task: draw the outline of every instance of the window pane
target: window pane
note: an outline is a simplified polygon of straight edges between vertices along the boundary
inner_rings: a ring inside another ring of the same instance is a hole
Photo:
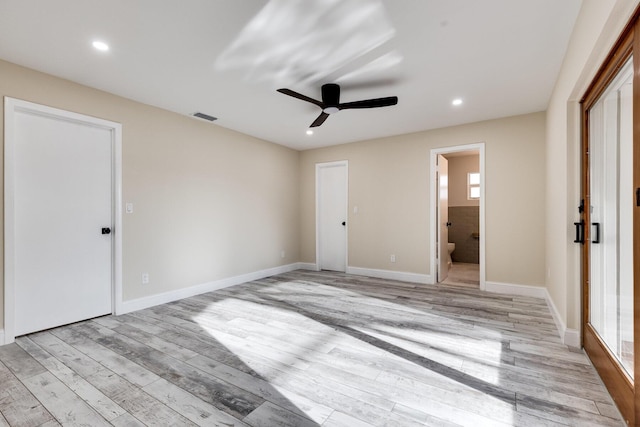
[[[468,175],[469,185],[479,185],[480,183],[480,174],[478,173],[469,173]]]
[[[480,197],[480,187],[478,186],[473,186],[475,187],[470,187],[469,191],[470,189],[469,197],[473,199],[479,199]]]

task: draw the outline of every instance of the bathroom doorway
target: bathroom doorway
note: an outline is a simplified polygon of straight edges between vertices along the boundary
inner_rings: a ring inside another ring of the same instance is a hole
[[[431,228],[430,260],[433,282],[485,290],[484,223],[484,143],[442,148],[431,150]],[[439,170],[446,166],[446,173]]]

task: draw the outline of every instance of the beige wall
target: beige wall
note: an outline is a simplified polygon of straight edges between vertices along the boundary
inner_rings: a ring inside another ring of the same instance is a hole
[[[425,274],[433,274],[429,269],[429,165],[430,149],[484,142],[486,163],[485,179],[486,223],[486,280],[496,282],[540,286],[544,284],[544,242],[545,124],[544,112],[525,115],[400,136],[305,151],[301,153],[301,261],[315,263],[315,163],[342,160],[349,160],[349,217],[348,254],[350,266]],[[389,262],[389,254],[396,254],[397,263]],[[358,213],[352,211],[357,205]]]
[[[580,246],[573,243],[574,235],[573,222],[579,219],[577,207],[580,202],[580,115],[579,102],[611,47],[638,4],[639,0],[584,0],[547,110],[546,143],[546,251],[547,287],[553,302],[567,327],[576,331],[580,330],[581,297]]]
[[[123,214],[123,285],[124,299],[129,300],[298,261],[299,152],[244,135],[207,123],[121,98],[5,62],[0,61],[0,94],[118,122],[123,124],[123,201],[134,203],[134,214]],[[141,275],[144,271],[150,274],[150,284],[141,286]],[[2,325],[4,304],[0,301],[0,329]],[[286,251],[286,258],[281,258],[281,250]],[[4,292],[0,285],[0,299]]]
[[[454,156],[448,158],[448,170],[449,180],[448,191],[449,197],[448,204],[450,207],[465,206],[479,206],[479,200],[468,200],[468,173],[480,173],[479,155],[466,155],[464,156]]]

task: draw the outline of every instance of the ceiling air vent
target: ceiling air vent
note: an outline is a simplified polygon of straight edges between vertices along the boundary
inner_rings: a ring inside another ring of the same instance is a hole
[[[197,112],[192,115],[197,118],[198,118],[212,122],[216,120],[217,120],[217,118],[213,116],[208,115],[200,112]]]

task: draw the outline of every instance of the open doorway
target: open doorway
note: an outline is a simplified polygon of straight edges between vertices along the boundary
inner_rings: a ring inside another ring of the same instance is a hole
[[[430,259],[433,282],[481,289],[485,289],[484,224],[484,143],[479,143],[431,150],[431,234]]]

